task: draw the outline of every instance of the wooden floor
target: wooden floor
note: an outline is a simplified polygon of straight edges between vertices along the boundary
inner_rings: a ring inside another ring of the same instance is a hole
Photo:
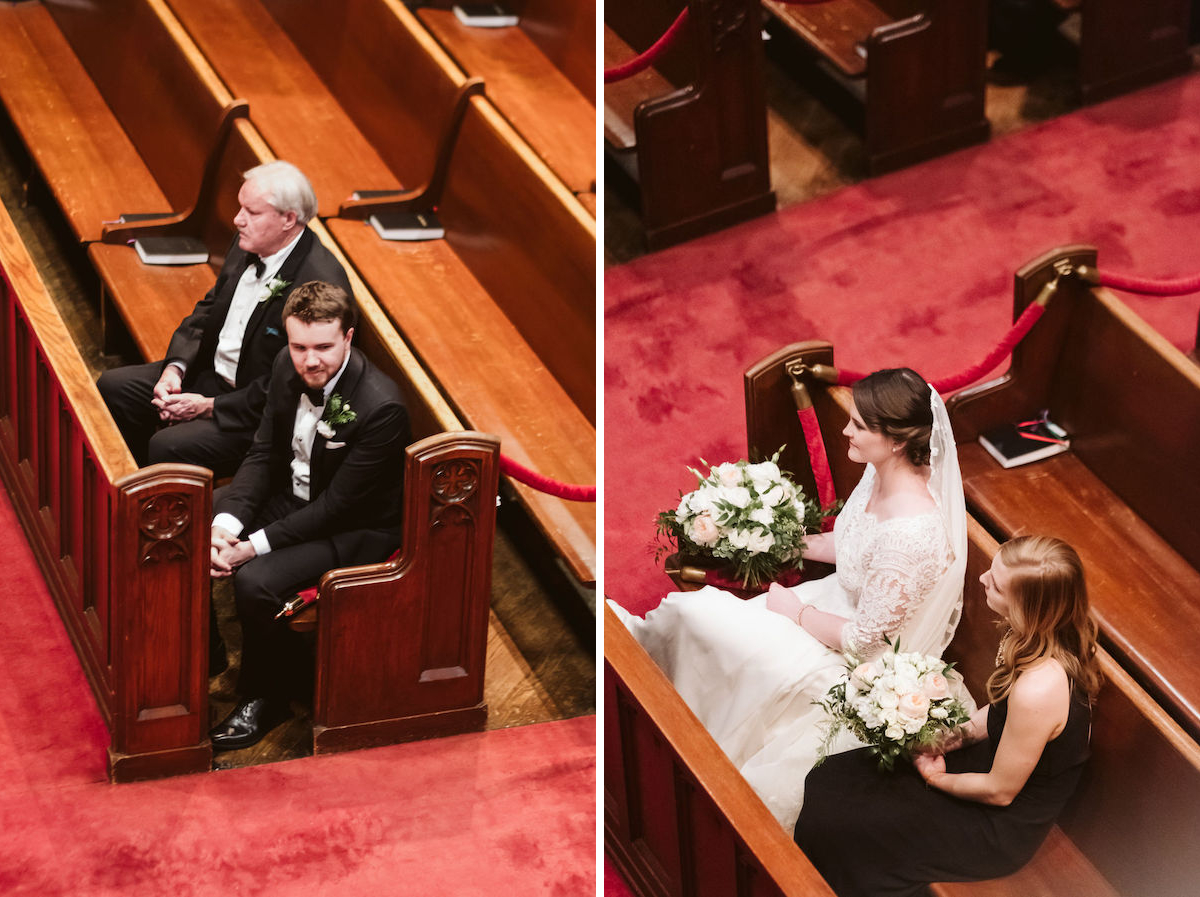
[[[534,535],[534,529],[513,501],[506,501],[499,513],[493,568],[493,593],[484,694],[489,707],[487,729],[498,729],[595,713],[595,596],[572,587]],[[0,109],[0,198],[12,217],[92,374],[138,359],[130,345],[102,346],[98,282],[42,184],[31,174],[27,156]],[[234,768],[311,754],[311,707],[293,705],[296,715],[253,748],[216,756],[215,768]],[[241,643],[229,586],[223,582],[213,591],[220,626],[230,651],[231,669],[210,681],[211,709],[214,724],[232,708]]]
[[[863,140],[858,134],[832,113],[820,96],[789,73],[787,44],[777,38],[767,41],[766,83],[768,106],[768,136],[772,184],[779,209],[816,198],[867,178]],[[1057,61],[1027,82],[1004,84],[994,78],[987,88],[986,113],[992,125],[992,140],[1077,108],[1073,85],[1076,50],[1066,39],[1059,40]],[[609,189],[604,198],[605,266],[609,267],[630,261],[646,252],[637,209]]]

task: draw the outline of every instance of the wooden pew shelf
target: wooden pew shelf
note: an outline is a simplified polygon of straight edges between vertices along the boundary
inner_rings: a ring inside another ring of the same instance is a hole
[[[103,223],[127,212],[171,211],[171,204],[47,8],[42,3],[0,3],[0,96],[10,117],[77,238],[82,242],[99,241]]]
[[[1064,538],[1076,548],[1085,564],[1095,611],[1106,647],[1140,677],[1194,737],[1200,738],[1200,675],[1190,654],[1179,655],[1173,632],[1200,633],[1200,603],[1179,599],[1183,596],[1200,596],[1200,573],[1074,455],[1069,453],[1005,471],[975,442],[959,448],[967,501],[973,512],[991,531],[999,534],[1034,532]]]
[[[595,483],[594,428],[445,241],[410,243],[381,241],[371,226],[357,221],[329,220],[328,229],[349,254],[372,291],[406,296],[405,301],[389,304],[386,311],[399,332],[409,339],[425,367],[429,369],[464,421],[472,427],[500,435],[504,452],[528,467],[567,482]],[[564,560],[581,583],[595,581],[595,507],[589,503],[565,502],[519,484],[514,484],[538,526],[563,551]]]
[[[108,245],[97,242],[88,245],[88,255],[102,283],[101,314],[106,337],[112,333],[113,322],[109,320],[110,305],[119,316],[144,359],[161,359],[179,322],[189,314],[197,301],[211,288],[216,278],[209,264],[181,266],[156,266],[143,263],[132,246]]]
[[[499,110],[573,193],[587,192],[595,178],[595,108],[520,27],[492,29],[471,28],[460,23],[452,10],[420,8],[417,16],[467,75],[484,77],[487,87],[487,94]]]

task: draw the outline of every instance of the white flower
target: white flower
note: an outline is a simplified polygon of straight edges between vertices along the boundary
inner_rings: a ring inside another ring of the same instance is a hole
[[[946,708],[941,706],[935,706],[930,709],[929,714],[930,717],[936,719],[944,719],[948,716],[948,712]]]
[[[752,522],[758,523],[766,527],[770,527],[774,521],[774,514],[766,508],[757,508],[750,512],[749,517]]]
[[[751,552],[757,554],[765,553],[771,550],[775,543],[775,538],[773,534],[755,532],[750,534],[746,547]]]
[[[755,489],[760,494],[768,490],[779,482],[781,474],[777,465],[769,460],[761,463],[747,465],[746,473]]]
[[[334,436],[335,432],[332,426],[327,421],[321,420],[317,422],[317,432],[326,439],[330,439]]]
[[[741,481],[741,471],[737,464],[725,462],[712,469],[721,486],[728,487],[738,486]]]
[[[784,500],[785,496],[783,487],[779,484],[775,484],[770,488],[759,495],[764,505],[769,508],[777,506]]]
[[[900,741],[904,736],[906,734],[902,726],[896,725],[888,725],[885,731],[885,736],[892,741]]]
[[[746,549],[749,545],[751,534],[746,529],[736,528],[729,532],[727,536],[729,542],[732,547],[739,549]]]
[[[744,487],[736,486],[732,487],[722,487],[719,491],[719,495],[720,499],[725,501],[737,508],[742,509],[746,508],[752,499],[749,490]]]

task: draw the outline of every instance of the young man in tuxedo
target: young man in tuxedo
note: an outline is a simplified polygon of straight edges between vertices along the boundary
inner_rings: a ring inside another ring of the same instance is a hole
[[[238,197],[240,208],[234,219],[238,232],[214,285],[174,332],[164,360],[110,370],[101,376],[97,386],[138,463],[183,462],[206,466],[222,476],[233,472],[244,455],[260,420],[271,363],[285,342],[280,310],[292,289],[300,283],[318,279],[351,289],[343,267],[305,225],[317,212],[316,198],[306,177],[292,164],[277,160],[246,171]]]
[[[352,346],[354,312],[348,293],[340,287],[314,281],[295,288],[282,311],[288,347],[274,360],[264,413],[250,449],[230,485],[215,493],[210,572],[218,578],[232,575],[238,615],[244,636],[237,706],[210,734],[215,751],[249,747],[290,714],[289,699],[308,689],[305,647],[276,613],[297,590],[312,585],[330,568],[382,561],[399,546],[404,450],[411,438],[407,412],[398,387]]]

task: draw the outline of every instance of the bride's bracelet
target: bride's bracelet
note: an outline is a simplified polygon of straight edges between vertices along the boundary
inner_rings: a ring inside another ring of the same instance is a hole
[[[812,607],[812,604],[804,603],[796,619],[797,625],[803,629],[802,620],[804,612]]]

